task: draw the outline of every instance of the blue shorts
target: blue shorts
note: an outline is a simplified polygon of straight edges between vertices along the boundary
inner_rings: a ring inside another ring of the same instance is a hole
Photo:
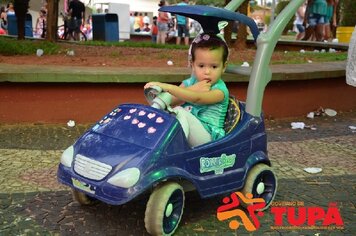
[[[325,16],[323,15],[311,13],[312,14],[309,14],[308,20],[308,24],[312,27],[313,27],[320,24],[325,24]]]
[[[183,33],[184,35],[184,37],[188,37],[190,36],[189,33],[188,27],[185,25],[178,24],[177,26],[178,30],[178,37],[183,37]]]
[[[296,27],[299,33],[301,33],[305,32],[305,29],[303,25],[301,24],[296,24]]]

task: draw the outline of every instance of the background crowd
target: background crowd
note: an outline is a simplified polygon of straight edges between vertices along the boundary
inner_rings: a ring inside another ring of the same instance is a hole
[[[201,32],[201,28],[200,24],[196,21],[189,18],[164,12],[158,12],[156,16],[152,17],[152,22],[147,13],[134,12],[130,14],[131,32],[137,33],[148,34],[152,35],[152,41],[160,44],[164,44],[172,38],[176,38],[176,44],[178,45],[182,43],[182,38],[185,45],[189,45],[189,37],[194,36]],[[168,1],[162,0],[158,4],[159,8],[168,5]],[[189,1],[187,0],[183,0],[177,4],[180,5],[187,5]]]
[[[193,37],[201,32],[201,27],[199,23],[189,18],[162,12],[153,13],[151,12],[131,12],[130,17],[131,33],[136,34],[146,34],[151,35],[153,42],[163,44],[172,39],[178,44],[184,43],[185,45],[189,45],[189,38]],[[294,28],[297,33],[296,40],[327,41],[332,41],[335,36],[332,32],[336,32],[337,23],[336,10],[340,0],[306,0],[296,13],[294,23]],[[45,38],[46,34],[47,20],[47,1],[43,0],[43,6],[38,10],[39,15],[35,22],[33,30],[33,36],[37,38]],[[15,15],[13,3],[10,3],[5,6],[1,6],[0,34],[8,34],[8,15]],[[82,32],[88,33],[87,38],[91,38],[92,25],[89,19],[81,25]],[[254,18],[260,30],[265,31],[267,27],[263,20],[258,16]],[[179,6],[189,4],[189,0],[177,0]],[[165,0],[160,0],[157,6],[162,7],[169,3]],[[73,0],[80,2],[80,0]]]
[[[336,14],[336,10],[339,0],[307,0],[298,10],[296,13],[294,24],[297,30],[297,34],[296,39],[299,40],[325,41],[331,41],[336,35],[332,35],[333,29],[337,27]]]

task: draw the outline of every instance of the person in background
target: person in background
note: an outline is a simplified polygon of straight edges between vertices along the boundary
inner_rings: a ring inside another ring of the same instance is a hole
[[[139,13],[139,21],[140,29],[142,30],[144,27],[143,14],[141,13]]]
[[[4,6],[1,6],[0,11],[1,11],[0,20],[0,29],[2,29],[1,32],[1,34],[7,34],[7,14]]]
[[[131,11],[130,13],[130,31],[131,33],[134,32],[134,28],[135,18],[133,13]]]
[[[190,37],[189,28],[189,18],[184,16],[176,15],[176,17],[177,25],[176,23],[178,34],[176,38],[176,44],[179,45],[180,45],[181,41],[181,38],[183,38],[183,33],[184,35],[184,41],[185,45],[189,45],[189,35]],[[178,5],[185,6],[183,5],[188,5],[189,0],[183,0],[183,1],[177,4]]]
[[[302,40],[307,40],[315,38],[316,41],[322,41],[324,37],[324,29],[325,19],[327,12],[327,5],[326,0],[308,0],[305,17],[305,24],[307,24],[305,35]]]
[[[41,9],[39,13],[40,14],[36,21],[35,37],[40,38],[45,38],[46,34],[47,19],[46,12],[44,9]]]
[[[153,18],[153,22],[151,28],[151,38],[153,43],[157,43],[158,25],[157,27],[157,18],[155,15]]]
[[[144,13],[143,22],[145,26],[147,23],[148,27],[150,24],[150,18],[147,13]]]
[[[157,24],[158,28],[157,43],[160,44],[165,44],[167,36],[168,28],[169,16],[167,12],[160,12],[158,13]],[[161,0],[158,5],[160,7],[167,5],[166,1],[165,0]]]
[[[189,144],[193,147],[215,140],[219,139],[225,136],[224,126],[224,122],[229,102],[229,92],[227,87],[222,79],[222,75],[226,69],[229,50],[225,41],[217,35],[204,33],[194,39],[191,46],[191,65],[193,76],[183,81],[180,86],[166,83],[156,82],[149,82],[143,87],[146,89],[153,86],[159,86],[164,91],[172,95],[172,101],[171,105],[176,107],[173,108],[182,127]]]
[[[296,36],[296,40],[301,40],[304,36],[305,28],[303,24],[304,22],[305,13],[306,9],[306,2],[299,7],[295,15],[295,19],[294,24],[297,30],[298,31]]]
[[[7,4],[7,8],[6,13],[8,15],[15,15],[15,12],[13,2],[12,4],[11,2]]]
[[[134,32],[138,33],[139,32],[141,31],[140,22],[140,18],[138,12],[135,12],[134,15]]]
[[[79,41],[80,39],[80,30],[83,25],[84,27],[85,19],[85,7],[83,3],[81,1],[77,0],[72,0],[69,5],[69,14],[71,17],[69,25],[69,30],[74,31],[75,35],[75,40]]]
[[[346,67],[346,83],[351,86],[356,87],[356,26],[355,26],[351,37],[348,49],[348,55]]]
[[[150,19],[147,14],[148,13],[144,13],[143,22],[143,27],[142,31],[147,32],[151,32],[150,23]]]
[[[336,14],[337,0],[327,0],[327,9],[326,20],[324,26],[324,40],[327,41],[331,41],[333,38],[333,36],[331,32],[332,27],[336,27],[337,25],[336,18]]]

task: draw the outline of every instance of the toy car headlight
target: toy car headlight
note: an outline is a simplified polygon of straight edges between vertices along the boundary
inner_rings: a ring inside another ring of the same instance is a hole
[[[140,175],[140,170],[137,168],[129,168],[119,172],[109,179],[108,182],[109,183],[115,186],[126,188],[129,188],[136,184],[139,179]]]
[[[73,159],[74,150],[73,146],[68,147],[64,152],[63,151],[61,158],[61,162],[60,160],[61,164],[62,164],[67,167],[71,167]]]

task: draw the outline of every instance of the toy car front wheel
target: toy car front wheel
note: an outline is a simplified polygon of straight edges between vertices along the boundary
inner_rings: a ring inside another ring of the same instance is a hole
[[[246,196],[247,193],[252,193],[253,198],[263,198],[266,204],[262,211],[268,208],[272,202],[276,194],[278,184],[277,182],[277,178],[272,168],[267,165],[263,164],[258,164],[251,169],[248,173],[246,180],[245,185],[242,191],[242,193]]]
[[[147,205],[145,213],[145,226],[147,231],[152,235],[172,235],[177,228],[181,219],[183,213],[185,197],[183,188],[179,184],[170,182],[161,185],[156,188],[150,196]]]
[[[97,202],[97,199],[90,197],[84,193],[79,191],[75,189],[72,189],[72,193],[73,199],[79,203],[79,204],[84,205],[91,205]]]

